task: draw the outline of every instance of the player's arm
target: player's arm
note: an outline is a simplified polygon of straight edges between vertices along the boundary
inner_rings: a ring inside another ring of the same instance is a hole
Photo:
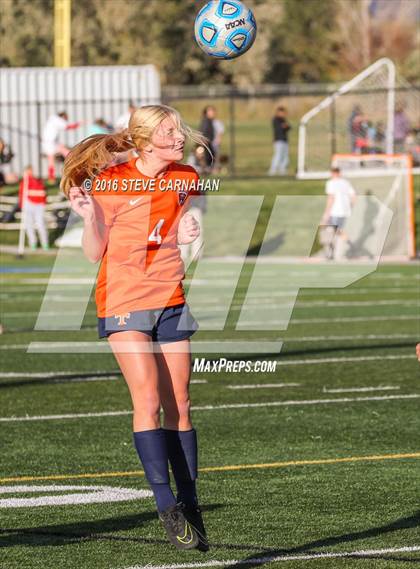
[[[194,204],[195,199],[199,199],[203,196],[202,192],[196,186],[199,180],[199,176],[196,171],[193,179],[195,186],[190,191],[186,201],[183,206],[184,213],[180,220],[178,228],[177,239],[178,244],[188,244],[193,242],[200,234],[200,226],[198,222],[190,212],[188,211]]]
[[[178,228],[177,239],[178,244],[188,244],[194,242],[200,234],[200,227],[197,221],[192,214],[187,211],[181,218]]]
[[[82,248],[87,259],[93,263],[98,262],[102,257],[108,242],[109,232],[109,226],[104,223],[99,214],[98,207],[93,198],[89,195],[80,187],[72,187],[69,192],[69,199],[73,210],[83,218],[84,224],[82,239]]]
[[[350,183],[351,193],[350,197],[351,203],[351,207],[353,207],[354,206],[357,199],[357,195],[353,187]]]

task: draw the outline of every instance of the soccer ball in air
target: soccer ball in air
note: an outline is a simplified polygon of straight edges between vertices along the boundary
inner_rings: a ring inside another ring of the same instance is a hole
[[[221,59],[233,59],[245,53],[252,45],[256,36],[257,27],[253,13],[240,0],[211,0],[199,12],[195,21],[195,37],[200,48],[210,56]]]

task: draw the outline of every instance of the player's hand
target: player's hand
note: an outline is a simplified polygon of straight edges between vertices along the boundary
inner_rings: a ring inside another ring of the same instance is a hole
[[[92,219],[95,215],[95,211],[94,207],[93,198],[88,194],[80,187],[71,187],[69,193],[69,198],[72,209],[81,217],[85,220]]]
[[[187,212],[181,219],[178,228],[178,237],[177,235],[178,244],[188,244],[193,242],[200,234],[200,227],[197,221],[191,214]]]

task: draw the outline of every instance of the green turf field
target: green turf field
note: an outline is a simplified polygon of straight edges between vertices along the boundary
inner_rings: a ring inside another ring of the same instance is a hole
[[[199,432],[201,457],[200,492],[213,548],[209,555],[168,550],[150,498],[97,504],[2,508],[2,568],[110,568],[202,562],[234,560],[244,563],[247,558],[267,558],[263,563],[283,567],[284,561],[269,561],[278,556],[297,556],[286,567],[396,567],[419,558],[419,552],[397,550],[418,545],[416,502],[420,450],[418,444],[418,366],[414,356],[414,344],[420,336],[418,321],[419,266],[386,266],[347,289],[305,289],[300,293],[281,355],[247,355],[239,359],[278,361],[277,371],[270,373],[194,373],[192,389],[195,425]],[[45,287],[33,280],[48,277],[48,266],[44,272],[26,274],[6,273],[2,287],[3,321],[7,331],[2,337],[2,368],[15,374],[1,376],[2,487],[21,485],[51,485],[97,485],[139,490],[146,488],[131,441],[128,393],[111,354],[26,354],[25,349],[30,341],[96,341],[94,306],[90,307],[80,332],[31,332]],[[384,550],[396,550],[367,557],[316,558],[319,554]],[[2,499],[40,497],[29,489],[4,495]],[[279,332],[247,333],[252,340],[278,339]],[[213,332],[198,332],[197,340],[216,338]],[[48,495],[69,494],[55,487]],[[229,328],[217,338],[233,338]],[[339,306],[329,305],[332,299],[342,301]],[[239,301],[244,291],[240,285],[237,291]],[[231,389],[245,385],[259,388]]]
[[[153,499],[136,494],[147,487],[132,443],[128,393],[113,356],[106,353],[26,353],[30,342],[97,342],[95,307],[91,298],[81,331],[33,331],[55,256],[31,254],[21,260],[4,253],[0,296],[5,333],[0,336],[0,351],[3,371],[0,380],[1,507],[0,569],[126,569],[136,567],[228,567],[232,565],[302,568],[408,568],[420,562],[418,495],[420,448],[418,441],[419,369],[413,350],[420,337],[419,314],[420,271],[418,263],[385,265],[347,288],[301,289],[287,331],[259,331],[235,332],[235,323],[248,285],[252,264],[243,269],[225,332],[199,330],[194,341],[225,341],[240,338],[264,346],[265,342],[284,340],[283,351],[262,356],[258,350],[235,358],[252,362],[276,362],[275,372],[194,372],[192,388],[193,418],[200,440],[200,494],[212,549],[207,555],[196,552],[179,553],[169,548],[155,513]],[[263,211],[269,211],[276,191],[322,193],[322,182],[252,181],[231,183],[232,192],[266,195]],[[76,492],[87,496],[89,488],[76,491],[78,487],[102,486],[103,503],[37,506],[8,500],[49,497],[63,501]],[[251,240],[251,248],[260,245],[264,226],[263,214]],[[119,502],[118,488],[132,492],[131,497]],[[259,298],[260,308],[270,308],[271,296]],[[214,360],[236,357],[220,352],[206,357]],[[84,285],[77,281],[68,290],[77,295]],[[230,264],[218,267],[223,288],[223,272],[229,273]],[[212,305],[217,307],[222,288],[213,294]]]

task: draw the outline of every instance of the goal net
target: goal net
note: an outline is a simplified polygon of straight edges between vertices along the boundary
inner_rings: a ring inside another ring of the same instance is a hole
[[[329,175],[330,156],[339,153],[384,153],[389,154],[405,152],[404,144],[398,140],[400,119],[396,117],[396,112],[402,110],[405,118],[411,125],[416,126],[420,107],[420,92],[401,78],[397,78],[394,63],[387,58],[382,58],[364,70],[314,107],[302,117],[299,128],[298,165],[297,178],[323,178]]]
[[[353,256],[360,257],[368,257],[372,254],[378,239],[383,239],[384,235],[380,235],[381,231],[386,233],[381,257],[397,259],[415,257],[414,212],[413,181],[412,177],[411,158],[406,154],[396,155],[373,154],[367,155],[338,154],[333,156],[332,166],[340,168],[341,176],[347,179],[356,191],[357,197],[354,210],[348,221],[346,230],[352,242]],[[384,230],[384,222],[391,210],[392,214],[389,226]]]

